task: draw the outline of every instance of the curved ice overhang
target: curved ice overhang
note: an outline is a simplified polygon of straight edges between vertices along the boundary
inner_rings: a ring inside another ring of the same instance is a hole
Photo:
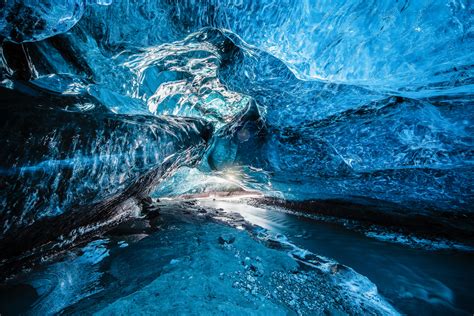
[[[295,200],[311,200],[347,198],[385,201],[415,213],[423,212],[434,216],[441,211],[469,217],[472,212],[473,197],[472,138],[472,23],[471,6],[461,1],[435,5],[422,1],[390,5],[384,1],[371,4],[367,14],[356,14],[364,7],[360,1],[332,1],[313,6],[303,1],[289,1],[285,7],[273,2],[244,3],[239,6],[192,2],[144,1],[141,6],[129,6],[127,1],[115,1],[109,6],[90,6],[79,22],[69,31],[40,41],[17,44],[2,41],[1,85],[34,95],[39,88],[48,94],[81,98],[81,102],[66,105],[61,110],[99,115],[103,112],[131,122],[142,116],[182,116],[208,121],[216,130],[207,152],[202,154],[193,172],[186,169],[156,191],[168,195],[185,194],[219,188],[258,190],[266,195]],[[54,159],[39,166],[67,165],[71,160]],[[37,163],[17,167],[33,170]],[[246,115],[249,105],[255,115]]]

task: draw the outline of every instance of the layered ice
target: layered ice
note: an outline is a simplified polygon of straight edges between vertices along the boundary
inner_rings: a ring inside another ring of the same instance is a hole
[[[3,173],[21,175],[26,191],[18,203],[11,193],[1,199],[3,230],[63,214],[65,209],[87,202],[103,200],[119,191],[138,175],[149,172],[167,156],[201,142],[211,125],[215,132],[207,147],[201,146],[192,171],[179,162],[175,167],[181,171],[164,182],[155,195],[176,195],[217,190],[259,190],[265,195],[295,200],[328,199],[365,199],[391,203],[406,211],[436,217],[432,211],[472,216],[473,194],[472,64],[473,50],[472,2],[459,0],[433,1],[327,1],[316,3],[309,1],[76,1],[36,3],[12,0],[3,4],[0,26],[2,41],[0,82],[8,93],[41,97],[37,107],[18,116],[4,100],[1,109],[7,114],[1,139],[13,149],[3,163]],[[18,127],[23,115],[38,121],[40,126],[26,126],[33,136],[22,134]],[[64,142],[60,130],[69,134],[65,153],[58,152]],[[77,183],[64,176],[65,169],[74,171],[72,179],[84,179]],[[28,140],[32,144],[19,150],[14,144]],[[49,150],[35,151],[36,141]]]
[[[75,238],[94,229],[94,225],[109,221],[111,217],[123,217],[139,211],[139,203],[153,188],[157,183],[182,165],[192,166],[199,159],[212,132],[212,127],[201,120],[186,118],[163,118],[141,115],[121,115],[113,113],[92,97],[49,95],[33,96],[1,88],[2,113],[2,137],[1,172],[1,234],[2,258],[8,256],[30,246],[36,247],[57,238],[62,239]],[[54,229],[39,233],[43,226],[57,225]],[[21,235],[21,245],[14,246]]]
[[[395,243],[432,243],[432,237],[454,236],[471,247],[474,230],[474,167],[473,2],[464,0],[377,1],[241,0],[178,1],[174,0],[0,0],[0,279],[44,261],[36,270],[11,279],[12,288],[0,286],[1,295],[19,287],[24,304],[7,306],[22,312],[28,307],[32,313],[129,313],[146,311],[190,313],[232,309],[236,313],[397,314],[370,280],[348,267],[301,248],[270,228],[285,224],[261,214],[271,208],[292,206],[294,211],[339,218],[340,222],[374,238],[366,243],[387,239]],[[393,270],[404,277],[386,293],[413,304],[408,310],[420,310],[419,301],[431,308],[462,313],[471,300],[464,286],[453,290],[442,282]],[[250,193],[267,197],[239,206],[246,220],[216,207],[220,202],[171,202],[163,197],[238,195]],[[358,269],[370,269],[370,256],[362,256]],[[376,261],[383,272],[394,267],[391,261]],[[335,242],[314,251],[340,249],[338,237]],[[345,255],[355,257],[365,248],[357,246]],[[302,219],[290,230],[301,237]],[[457,310],[456,296],[461,295],[463,310]],[[168,202],[157,205],[149,195]],[[402,296],[399,288],[411,283]],[[464,264],[467,256],[456,259]]]

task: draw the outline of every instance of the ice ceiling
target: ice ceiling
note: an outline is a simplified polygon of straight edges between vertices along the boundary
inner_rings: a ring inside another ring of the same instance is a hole
[[[101,212],[113,204],[133,212],[132,200],[152,193],[157,196],[243,189],[259,190],[266,195],[295,200],[339,198],[362,198],[382,201],[417,211],[433,210],[470,213],[474,204],[473,179],[474,2],[458,0],[415,1],[301,0],[273,1],[211,0],[207,1],[87,0],[9,0],[0,2],[0,31],[2,42],[0,69],[1,95],[1,231],[7,237],[41,219],[60,218],[66,214]]]

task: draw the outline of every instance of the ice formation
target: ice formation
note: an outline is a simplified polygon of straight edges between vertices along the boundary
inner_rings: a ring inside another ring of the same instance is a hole
[[[448,213],[465,230],[472,232],[473,178],[473,105],[474,3],[462,0],[422,1],[314,1],[310,0],[208,1],[50,0],[46,1],[8,0],[0,4],[1,61],[0,68],[2,125],[0,240],[13,240],[19,232],[28,231],[35,234],[43,224],[58,218],[71,218],[55,237],[110,217],[89,214],[100,210],[121,207],[127,199],[138,201],[154,189],[156,196],[200,193],[209,190],[245,189],[288,200],[333,199],[379,201],[408,212],[435,216]]]

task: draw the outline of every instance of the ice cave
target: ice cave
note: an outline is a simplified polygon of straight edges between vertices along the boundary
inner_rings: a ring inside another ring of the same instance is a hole
[[[461,315],[474,315],[474,113],[474,45],[474,0],[0,0],[0,297],[0,315]]]

